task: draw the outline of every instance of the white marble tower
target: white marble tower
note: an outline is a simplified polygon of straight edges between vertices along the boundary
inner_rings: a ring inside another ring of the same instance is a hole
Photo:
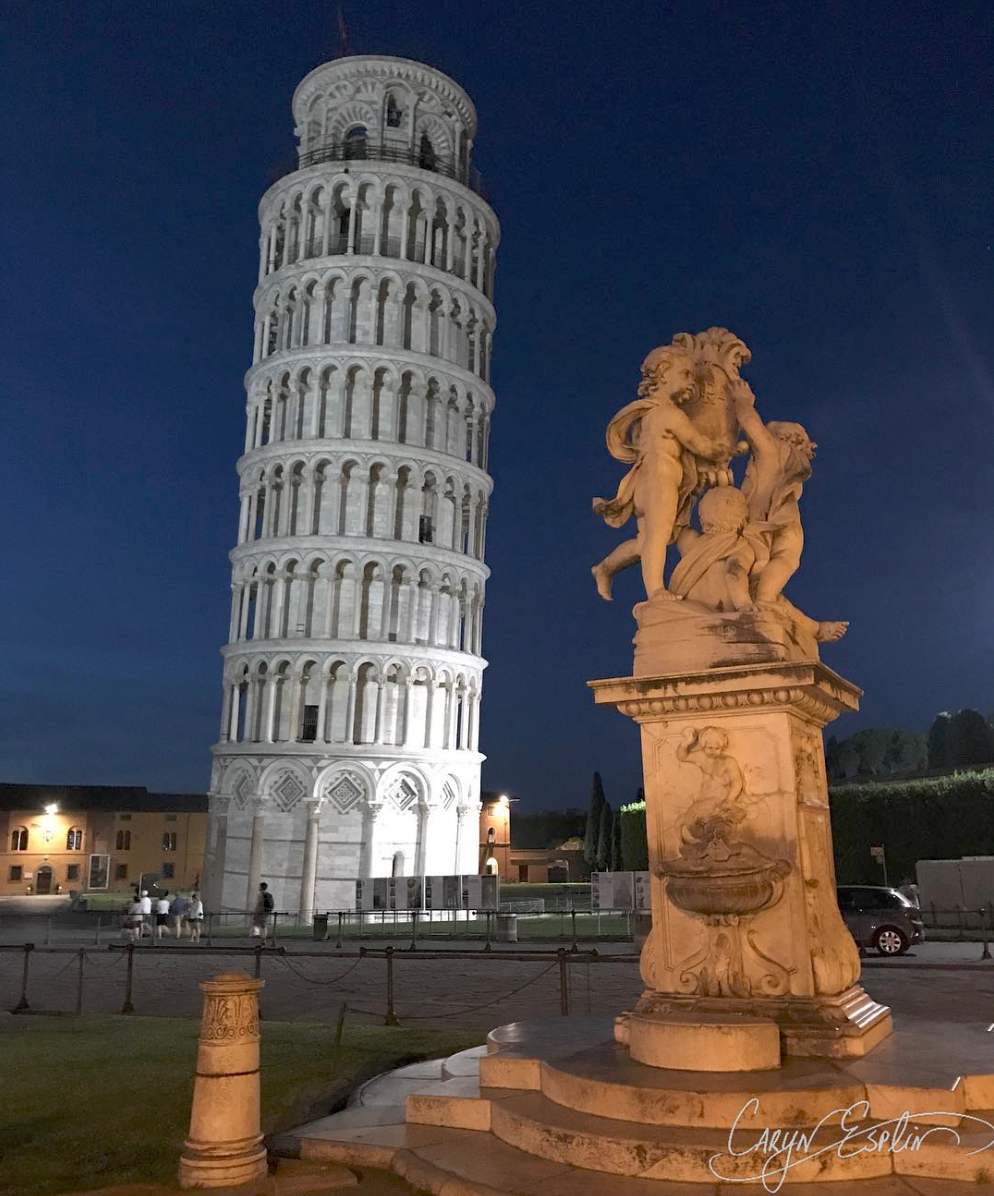
[[[485,587],[484,536],[491,480],[486,471],[493,394],[489,382],[495,315],[491,299],[499,226],[469,159],[477,126],[474,104],[454,80],[418,62],[383,56],[356,56],[329,62],[306,75],[292,97],[300,162],[263,195],[253,363],[247,374],[246,450],[238,462],[241,502],[237,545],[232,551],[232,606],[220,738],[214,749],[205,887],[209,908],[251,909],[259,881],[267,880],[279,910],[312,911],[352,905],[351,877],[477,872],[480,764],[481,629]]]

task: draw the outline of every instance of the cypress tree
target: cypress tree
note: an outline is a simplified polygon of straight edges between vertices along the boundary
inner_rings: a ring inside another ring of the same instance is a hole
[[[619,813],[612,818],[612,838],[610,870],[614,871],[618,871],[622,870],[621,838],[621,818]]]
[[[596,771],[593,775],[593,781],[588,810],[584,839],[584,859],[593,870],[597,867],[597,855],[600,830],[601,814],[606,803],[600,774]]]
[[[598,871],[606,871],[610,868],[611,849],[613,833],[612,827],[613,819],[611,808],[605,801],[602,807],[601,811],[596,860]]]
[[[937,715],[928,732],[928,768],[933,769],[940,769],[945,767],[950,763],[949,754],[950,743],[949,738],[950,716],[944,712]]]

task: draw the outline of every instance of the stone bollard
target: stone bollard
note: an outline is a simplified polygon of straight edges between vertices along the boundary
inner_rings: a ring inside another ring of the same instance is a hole
[[[265,981],[234,970],[199,984],[205,995],[189,1133],[180,1161],[179,1180],[182,1188],[217,1188],[249,1183],[267,1176],[267,1154],[262,1142],[260,1106],[260,1064],[258,994]]]

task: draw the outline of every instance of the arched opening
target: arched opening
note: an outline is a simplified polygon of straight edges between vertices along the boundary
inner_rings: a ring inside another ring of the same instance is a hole
[[[438,158],[431,141],[427,134],[423,132],[421,136],[419,144],[418,165],[423,169],[434,171],[437,170]]]
[[[398,851],[393,854],[391,876],[394,878],[403,877],[405,874],[404,870],[405,866],[405,857],[403,851]]]
[[[83,831],[81,827],[71,827],[67,833],[66,846],[66,851],[78,851],[82,850],[83,842]]]
[[[486,875],[498,875],[498,861],[492,856],[485,861],[484,870]]]
[[[343,142],[343,157],[347,160],[365,159],[367,155],[367,131],[365,127],[358,125],[352,127],[346,132]]]
[[[28,831],[26,827],[15,827],[11,833],[11,851],[27,851],[28,847]]]
[[[400,128],[403,114],[394,95],[392,93],[387,96],[385,119],[386,128]]]

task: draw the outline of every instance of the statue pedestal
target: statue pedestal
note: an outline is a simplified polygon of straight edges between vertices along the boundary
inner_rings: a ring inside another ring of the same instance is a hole
[[[641,724],[653,928],[641,952],[641,972],[647,988],[634,1010],[618,1019],[617,1040],[634,1043],[646,1039],[645,1022],[658,1021],[661,1042],[667,1021],[678,1015],[687,1039],[698,1015],[697,1044],[706,1059],[715,1052],[715,1018],[723,1025],[723,1033],[744,1044],[739,1066],[778,1067],[761,1046],[757,1018],[776,1024],[784,1054],[836,1058],[860,1057],[892,1032],[890,1010],[870,999],[859,985],[859,952],[838,911],[821,729],[838,714],[858,708],[859,690],[816,660],[735,665],[698,672],[590,681],[597,704],[612,705]],[[642,1062],[653,1063],[652,1052],[638,1045]]]

